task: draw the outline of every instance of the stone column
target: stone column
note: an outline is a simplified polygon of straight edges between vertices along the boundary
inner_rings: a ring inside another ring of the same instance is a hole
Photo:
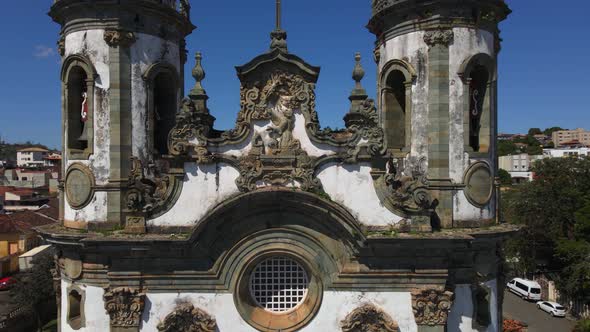
[[[448,189],[451,182],[449,172],[449,131],[450,127],[449,104],[449,46],[453,41],[454,37],[453,30],[430,30],[425,32],[424,41],[429,46],[428,57],[428,107],[429,111],[428,156],[428,177],[431,189],[434,189],[433,195],[439,202],[436,212],[439,218],[442,227],[452,227],[452,194]]]
[[[125,197],[124,192],[131,168],[130,159],[132,155],[131,120],[131,56],[130,47],[135,41],[135,35],[131,32],[114,29],[105,31],[104,39],[109,46],[110,70],[110,79],[111,83],[109,92],[110,126],[110,173],[109,183],[116,189],[108,192],[107,221],[106,227],[122,226],[124,222],[124,215]]]
[[[452,302],[453,293],[449,291],[445,291],[437,289],[420,289],[412,292],[412,305],[415,318],[418,328],[418,332],[445,332],[448,315]]]

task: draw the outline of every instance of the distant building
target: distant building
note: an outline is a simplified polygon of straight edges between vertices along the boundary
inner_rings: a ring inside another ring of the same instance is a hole
[[[45,166],[45,157],[48,157],[49,151],[45,149],[36,147],[27,148],[21,149],[17,151],[17,167],[38,167]]]
[[[546,157],[560,158],[567,157],[573,157],[590,156],[590,147],[561,147],[563,148],[545,149],[543,151],[543,155]]]
[[[56,222],[58,216],[55,214],[56,210],[52,209],[54,216],[34,211],[29,211],[10,214],[0,214],[0,276],[4,276],[18,271],[19,267],[19,256],[24,253],[40,245],[41,240],[34,228],[39,226],[51,224]]]
[[[9,169],[4,171],[4,175],[0,177],[0,185],[21,188],[41,189],[46,188],[50,185],[50,180],[57,177],[58,172],[54,170],[40,170],[18,169]]]
[[[535,161],[545,158],[543,155],[516,154],[516,155],[503,156],[499,157],[499,168],[505,170],[510,174],[513,184],[532,181],[534,176],[534,173],[530,171]]]
[[[580,141],[581,145],[588,146],[590,145],[590,132],[580,128],[573,130],[569,130],[555,131],[552,135],[552,139],[556,147],[565,145],[564,143],[574,140]]]
[[[51,167],[59,166],[61,162],[62,158],[61,154],[57,153],[51,153],[44,157],[44,166]]]
[[[13,189],[15,190],[6,191],[4,198],[4,210],[9,211],[17,211],[36,210],[40,208],[49,202],[49,197],[40,194],[30,189]]]

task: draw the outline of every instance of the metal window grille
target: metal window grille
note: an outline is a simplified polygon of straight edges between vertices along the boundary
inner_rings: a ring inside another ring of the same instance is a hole
[[[250,293],[257,304],[268,311],[275,312],[285,312],[293,309],[303,301],[307,295],[309,282],[307,274],[304,268],[294,260],[287,257],[278,256],[269,258],[259,263],[253,271],[250,277]]]

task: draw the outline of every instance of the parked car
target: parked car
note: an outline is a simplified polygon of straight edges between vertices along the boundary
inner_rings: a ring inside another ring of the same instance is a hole
[[[518,278],[514,278],[508,282],[507,286],[509,290],[522,298],[527,300],[531,300],[540,301],[541,299],[541,286],[535,281]]]
[[[0,279],[0,290],[7,290],[11,288],[16,282],[16,280],[12,277],[7,277]]]
[[[565,317],[566,311],[565,313],[565,308],[559,304],[555,302],[545,301],[538,301],[537,304],[537,308],[548,313],[552,316],[557,317]]]

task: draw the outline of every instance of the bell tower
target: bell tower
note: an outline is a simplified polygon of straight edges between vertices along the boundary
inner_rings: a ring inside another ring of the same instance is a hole
[[[55,0],[48,15],[61,26],[58,48],[62,58],[62,123],[64,160],[63,164],[64,184],[61,216],[65,227],[80,229],[117,229],[125,224],[129,209],[128,187],[137,164],[147,168],[168,154],[167,135],[174,124],[183,85],[183,68],[186,61],[185,37],[195,29],[190,20],[190,6],[188,0],[126,0],[118,1],[96,0],[89,1],[73,0]]]
[[[378,102],[380,124],[385,133],[385,143],[390,154],[404,161],[408,165],[419,163],[424,167],[428,180],[428,187],[437,200],[437,214],[442,227],[473,227],[492,223],[496,218],[497,201],[495,183],[497,168],[496,138],[497,134],[497,61],[501,40],[498,26],[511,12],[504,0],[463,1],[387,0],[372,0],[372,17],[367,27],[376,37],[375,59],[378,66]]]

